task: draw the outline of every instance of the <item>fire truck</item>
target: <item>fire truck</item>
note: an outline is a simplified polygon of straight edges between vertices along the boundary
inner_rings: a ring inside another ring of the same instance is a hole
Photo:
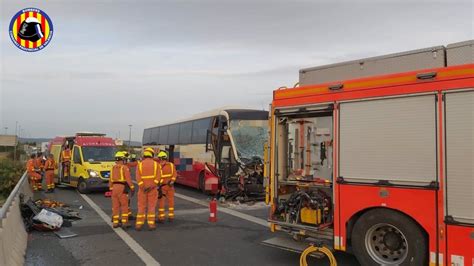
[[[362,265],[443,265],[466,266],[474,264],[474,40],[454,44],[300,70],[299,87],[274,90],[270,116],[270,138],[267,156],[267,203],[271,204],[269,223],[272,232],[278,232],[274,238],[264,241],[266,245],[300,252],[312,242],[335,250],[353,253]]]

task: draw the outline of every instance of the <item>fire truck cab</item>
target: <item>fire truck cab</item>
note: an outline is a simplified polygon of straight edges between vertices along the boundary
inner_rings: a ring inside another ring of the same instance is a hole
[[[263,244],[300,252],[311,242],[319,242],[335,250],[352,252],[362,265],[446,265],[465,266],[474,264],[474,41],[449,45],[307,69],[300,70],[300,87],[280,89],[274,91],[271,109],[270,132],[267,202],[272,205],[269,220],[271,231],[288,233],[294,237],[292,241],[284,234],[268,240]]]

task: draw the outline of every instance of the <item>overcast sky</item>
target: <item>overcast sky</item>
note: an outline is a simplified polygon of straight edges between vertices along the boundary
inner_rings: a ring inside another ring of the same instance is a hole
[[[362,1],[314,0],[310,1],[242,0],[190,1],[127,0],[95,1],[89,0],[37,1],[0,0],[1,13],[0,24],[1,57],[0,82],[0,133],[7,127],[12,134],[17,120],[25,130],[24,135],[28,137],[50,137],[82,131],[104,132],[114,137],[128,138],[128,125],[133,124],[132,140],[141,140],[143,128],[188,117],[193,114],[226,105],[236,105],[261,109],[268,108],[273,90],[281,86],[291,86],[297,82],[299,68],[320,65],[474,39],[474,8],[472,0],[418,1],[401,0],[387,1],[382,0]],[[53,21],[55,33],[50,45],[40,52],[26,53],[15,47],[8,36],[8,25],[13,15],[24,7],[37,7],[46,12]]]

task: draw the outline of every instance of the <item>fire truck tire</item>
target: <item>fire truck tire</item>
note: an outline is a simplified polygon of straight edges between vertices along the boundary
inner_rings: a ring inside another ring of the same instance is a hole
[[[354,253],[361,265],[399,265],[406,266],[427,265],[427,259],[428,255],[427,248],[427,240],[421,228],[410,218],[400,213],[386,209],[375,209],[367,212],[360,217],[354,226],[352,233],[352,246]]]
[[[89,193],[89,190],[87,186],[87,184],[81,177],[81,180],[80,178],[77,186],[77,189],[81,194],[85,194]]]

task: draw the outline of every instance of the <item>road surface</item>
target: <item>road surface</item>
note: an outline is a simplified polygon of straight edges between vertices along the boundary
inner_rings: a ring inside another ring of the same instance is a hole
[[[207,205],[207,197],[196,190],[183,187],[176,187],[176,222],[159,224],[156,231],[115,230],[109,225],[111,214],[111,200],[100,193],[81,195],[73,189],[59,187],[54,194],[35,195],[65,202],[79,211],[83,219],[74,223],[70,229],[79,235],[68,239],[59,239],[54,233],[32,232],[29,237],[26,265],[143,265],[147,264],[174,265],[299,265],[299,254],[264,246],[261,242],[275,236],[267,227],[262,225],[267,217],[268,209],[262,202],[251,206],[231,206],[231,214],[222,212],[223,208],[219,207],[217,224],[208,222],[209,211]],[[349,254],[336,254],[339,265],[358,265],[356,259]],[[328,265],[327,260],[318,260],[310,258],[312,265]],[[132,210],[136,214],[136,196],[132,202]],[[236,217],[243,213],[250,216]]]

